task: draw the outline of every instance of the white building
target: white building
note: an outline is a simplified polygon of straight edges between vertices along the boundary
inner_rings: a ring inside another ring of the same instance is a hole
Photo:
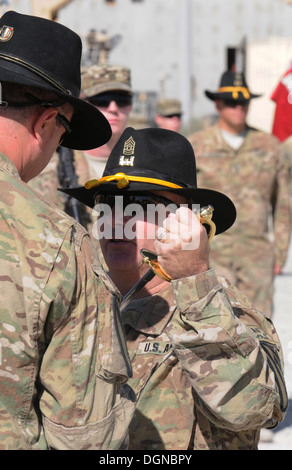
[[[113,0],[70,0],[58,13],[58,20],[73,29],[82,37],[84,45],[84,60],[86,60],[87,46],[86,38],[90,30],[94,29],[99,32],[106,32],[115,44],[109,55],[110,62],[128,65],[132,71],[132,82],[134,90],[147,93],[151,96],[160,95],[179,98],[183,104],[185,120],[189,122],[190,118],[199,119],[214,112],[214,104],[204,96],[204,89],[216,90],[222,73],[233,60],[233,52],[245,39],[247,46],[247,67],[246,71],[249,85],[253,92],[264,92],[266,101],[292,57],[291,25],[292,21],[292,6],[281,0]],[[32,13],[33,0],[1,0],[2,12],[9,8],[24,13]],[[260,43],[263,47],[262,51],[269,49],[271,42],[279,48],[283,39],[285,52],[277,54],[277,64],[275,69],[274,58],[267,58],[267,54],[255,53]],[[42,3],[47,7],[58,3],[58,0],[38,0],[38,5]],[[260,70],[266,74],[265,78],[259,76]],[[260,63],[263,58],[266,64],[261,68]],[[261,126],[268,127],[267,122]]]

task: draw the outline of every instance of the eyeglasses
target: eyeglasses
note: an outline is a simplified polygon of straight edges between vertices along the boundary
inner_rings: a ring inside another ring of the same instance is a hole
[[[149,205],[158,204],[160,203],[167,207],[170,205],[174,206],[169,209],[174,209],[173,212],[178,207],[174,202],[167,198],[154,194],[145,194],[141,193],[139,194],[131,194],[122,196],[123,200],[123,211],[129,204],[137,204],[142,207],[143,210],[146,211]],[[102,204],[108,205],[111,209],[115,206],[116,202],[116,195],[110,194],[103,194],[97,196],[95,200],[95,205]]]
[[[69,135],[72,131],[72,129],[69,121],[65,116],[60,114],[61,113],[57,113],[56,118],[63,127],[65,128],[66,132],[62,135],[60,140],[59,145],[63,142],[64,139],[67,134]]]
[[[234,108],[238,106],[247,107],[249,103],[249,101],[241,101],[230,99],[223,99],[222,101],[226,107]]]
[[[88,98],[88,101],[92,104],[98,107],[108,107],[113,100],[116,103],[118,107],[124,107],[128,106],[132,104],[132,96],[124,94],[112,93],[106,93],[104,94],[96,95],[96,96]]]
[[[169,118],[174,118],[181,119],[181,114],[177,113],[178,114],[172,114],[164,116],[164,117]]]

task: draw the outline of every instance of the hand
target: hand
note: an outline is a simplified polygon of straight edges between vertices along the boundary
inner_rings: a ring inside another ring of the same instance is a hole
[[[200,224],[199,217],[186,207],[180,207],[174,214],[170,213],[163,223],[164,230],[161,228],[157,230],[157,238],[154,243],[155,250],[158,255],[158,261],[163,270],[173,279],[177,279],[194,275],[209,270],[209,253],[210,249],[206,229]],[[163,238],[160,237],[164,231]]]

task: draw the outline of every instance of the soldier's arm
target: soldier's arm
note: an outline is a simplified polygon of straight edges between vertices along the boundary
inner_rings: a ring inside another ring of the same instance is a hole
[[[175,352],[194,390],[194,397],[196,404],[205,416],[217,426],[235,431],[259,428],[266,426],[273,426],[284,418],[287,402],[287,398],[283,376],[283,366],[280,345],[271,333],[272,329],[263,315],[228,295],[227,291],[217,277],[213,269],[188,278],[172,281],[177,304],[177,310],[168,330]]]
[[[274,234],[275,258],[275,264],[282,268],[286,261],[290,242],[291,224],[291,178],[290,169],[284,156],[281,149],[276,156],[276,167],[277,171],[272,199],[273,214]]]
[[[235,431],[259,428],[265,426],[272,426],[283,419],[287,404],[287,399],[283,377],[283,366],[280,347],[273,334],[270,325],[262,314],[253,310],[249,303],[240,298],[238,292],[231,297],[223,286],[218,280],[215,271],[209,268],[209,246],[206,232],[194,214],[188,209],[181,207],[173,214],[169,214],[163,223],[167,233],[164,238],[154,242],[159,262],[163,270],[170,275],[175,296],[177,309],[167,331],[176,355],[194,390],[194,399],[198,407],[209,420],[220,427]],[[258,322],[254,322],[254,317],[259,318]],[[246,316],[249,321],[242,321]]]

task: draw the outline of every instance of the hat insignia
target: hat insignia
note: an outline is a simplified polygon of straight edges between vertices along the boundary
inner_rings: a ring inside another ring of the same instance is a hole
[[[10,27],[10,26],[3,25],[0,29],[0,41],[5,42],[9,41],[12,37],[14,33],[14,27]]]
[[[134,164],[134,158],[135,160],[134,152],[136,143],[133,138],[132,136],[124,143],[123,154],[120,158],[119,163],[119,165],[124,166],[133,166]],[[125,158],[125,155],[129,156],[129,158]]]
[[[126,155],[133,155],[134,153],[136,143],[135,142],[132,136],[125,142],[123,152]]]
[[[236,86],[242,86],[242,77],[240,73],[238,73],[235,75],[234,84]]]

